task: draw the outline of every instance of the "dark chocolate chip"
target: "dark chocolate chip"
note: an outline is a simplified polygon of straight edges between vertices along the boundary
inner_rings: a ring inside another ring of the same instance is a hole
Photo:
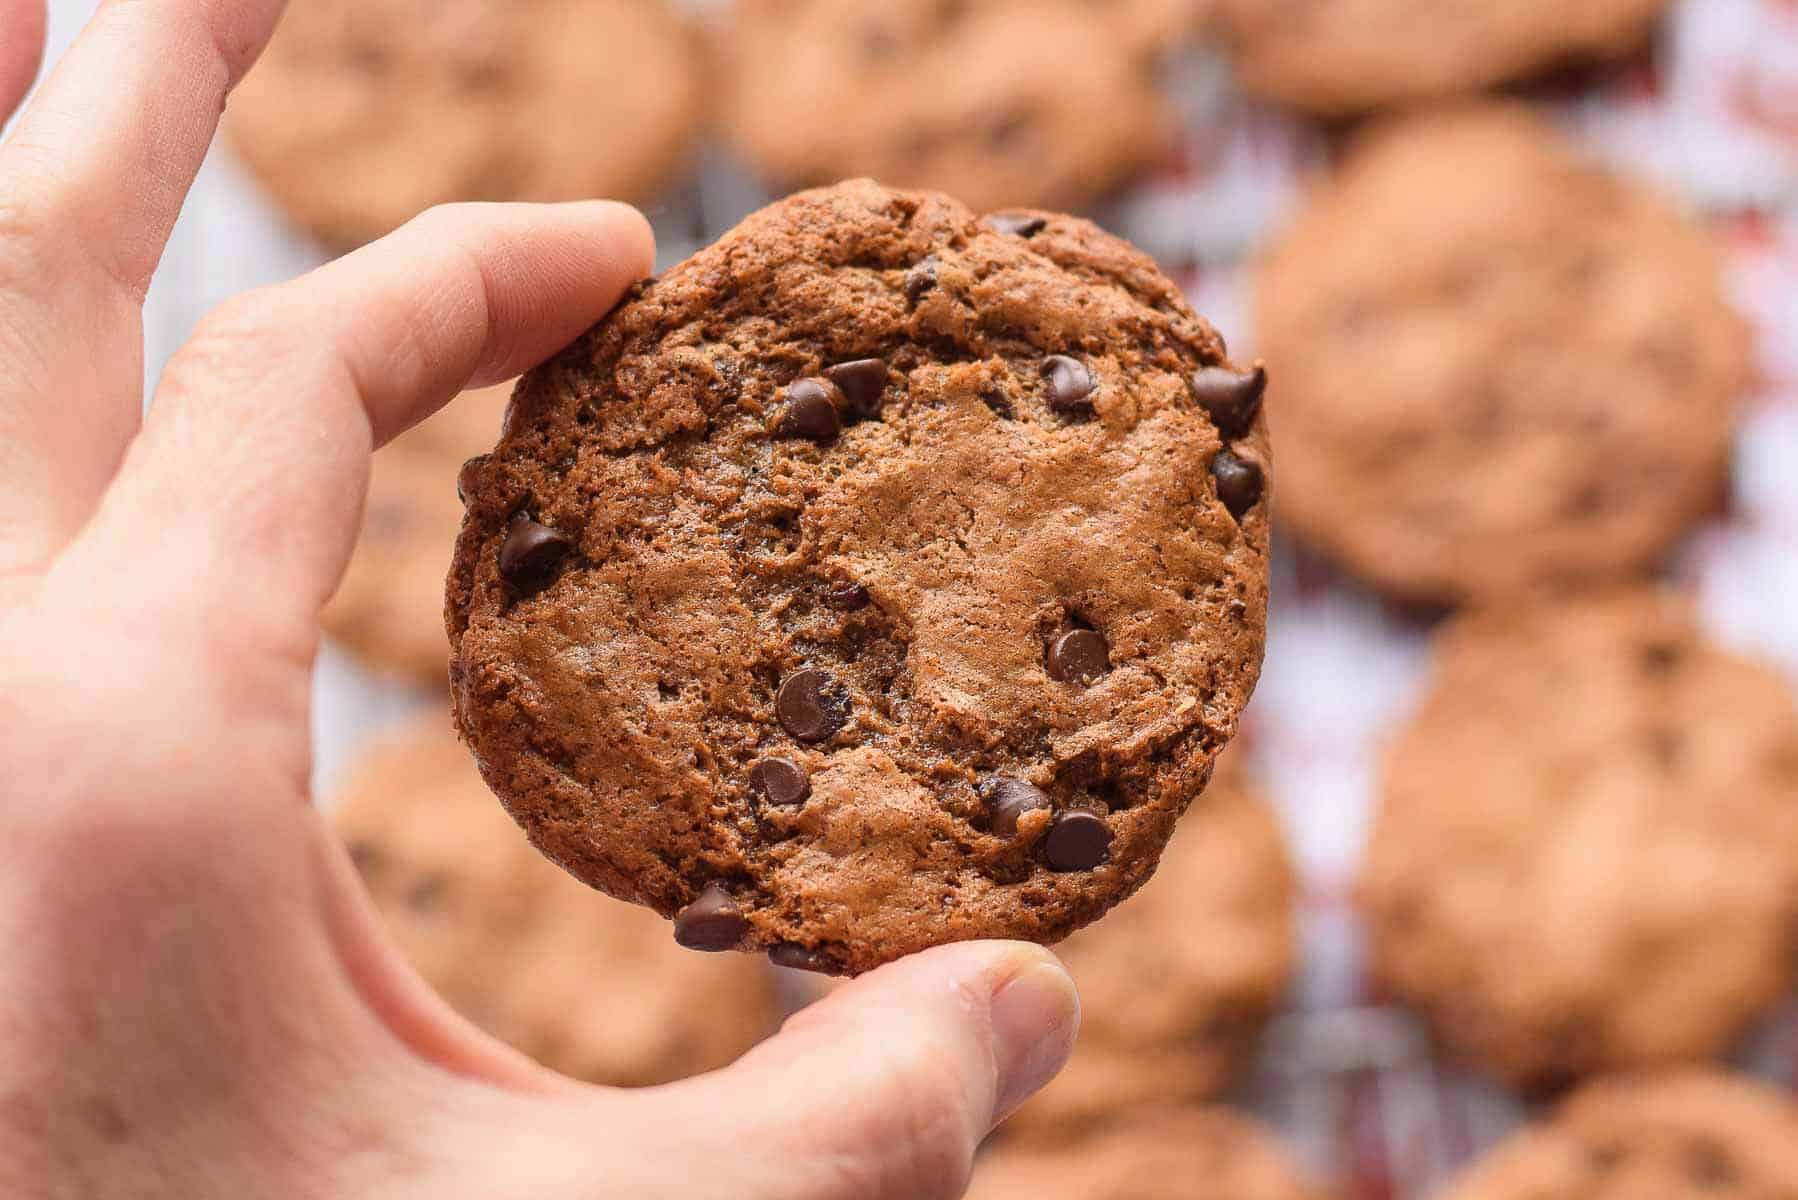
[[[1065,413],[1090,409],[1090,398],[1097,385],[1089,368],[1083,363],[1071,357],[1056,355],[1048,358],[1041,364],[1040,373],[1045,383],[1044,399],[1053,411]]]
[[[1077,629],[1062,635],[1052,643],[1047,656],[1047,670],[1056,681],[1084,684],[1110,671],[1109,644],[1102,634],[1090,629]]]
[[[999,233],[1017,236],[1028,239],[1042,231],[1047,225],[1047,218],[1041,215],[1022,213],[996,213],[988,216],[987,223]]]
[[[1239,520],[1261,500],[1264,484],[1262,471],[1258,464],[1239,457],[1226,448],[1218,452],[1213,461],[1211,471],[1216,484],[1219,498],[1233,516]]]
[[[557,567],[573,549],[573,543],[563,534],[527,517],[520,516],[513,521],[500,548],[498,566],[503,579],[521,591],[538,591],[550,581]]]
[[[992,831],[1000,836],[1009,837],[1016,835],[1020,818],[1026,813],[1052,807],[1052,801],[1049,795],[1041,789],[1023,780],[1007,777],[998,777],[989,781],[983,789],[983,798],[987,806]]]
[[[845,401],[845,413],[854,419],[869,419],[879,415],[884,405],[885,391],[888,384],[888,372],[885,362],[879,359],[864,359],[843,363],[826,369],[823,374],[832,383],[836,385]]]
[[[1194,373],[1190,381],[1192,393],[1227,441],[1245,436],[1252,428],[1261,408],[1267,384],[1267,375],[1264,367],[1258,363],[1250,372],[1239,372],[1220,366],[1205,367]]]
[[[676,942],[689,949],[708,952],[720,952],[735,949],[750,927],[734,900],[721,884],[714,882],[707,885],[695,900],[680,911],[674,921],[674,934]]]
[[[790,969],[828,975],[836,975],[842,972],[822,950],[813,950],[796,943],[782,943],[771,948],[768,953],[768,958],[774,965]]]
[[[842,728],[846,721],[847,702],[837,684],[826,672],[815,669],[804,669],[787,678],[781,685],[776,698],[776,714],[783,728],[797,740],[806,743],[824,742]]]
[[[809,776],[803,767],[790,759],[777,757],[761,760],[750,769],[749,781],[752,791],[768,803],[776,806],[789,807],[802,805],[812,792]]]
[[[908,270],[903,283],[904,291],[909,301],[915,305],[925,295],[937,286],[937,259],[933,256],[925,258]]]
[[[491,455],[483,454],[466,460],[458,472],[456,484],[457,499],[466,504],[468,495],[473,489],[475,478],[490,460]]]
[[[846,611],[858,611],[868,606],[872,601],[871,593],[862,584],[851,581],[843,581],[833,585],[829,593],[829,601],[834,607]]]
[[[1045,840],[1045,856],[1049,866],[1059,872],[1091,870],[1104,862],[1108,855],[1113,836],[1109,827],[1100,815],[1084,810],[1071,810],[1058,815]]]
[[[807,378],[795,382],[786,390],[786,403],[775,431],[782,437],[807,439],[822,444],[834,441],[842,429],[837,406],[844,398],[837,385],[825,379]]]

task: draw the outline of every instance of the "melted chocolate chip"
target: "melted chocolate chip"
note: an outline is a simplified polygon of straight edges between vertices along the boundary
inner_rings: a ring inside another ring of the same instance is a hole
[[[689,949],[708,952],[720,952],[735,949],[749,929],[748,923],[729,894],[720,883],[709,883],[694,901],[681,910],[675,919],[674,934],[676,942]]]
[[[1227,441],[1245,436],[1250,431],[1261,408],[1267,384],[1266,369],[1258,363],[1250,372],[1239,372],[1220,366],[1205,367],[1194,373],[1190,379],[1191,392]]]
[[[983,798],[987,807],[991,827],[994,833],[1004,837],[1016,836],[1020,818],[1027,813],[1052,807],[1052,801],[1049,795],[1041,789],[1023,780],[1007,777],[1000,777],[989,780],[983,789]]]
[[[776,715],[783,728],[798,741],[809,744],[827,740],[842,728],[847,718],[847,698],[830,675],[818,669],[804,669],[787,678],[781,685],[776,698]]]
[[[1213,461],[1211,471],[1219,497],[1233,517],[1239,520],[1260,501],[1263,493],[1263,474],[1258,464],[1239,457],[1226,448],[1218,452]]]
[[[888,384],[888,372],[885,362],[879,359],[863,359],[844,363],[825,369],[824,376],[839,389],[845,403],[844,412],[854,419],[870,419],[879,415],[884,405],[885,390]]]
[[[851,581],[844,581],[832,585],[829,594],[829,601],[836,608],[846,611],[858,611],[868,606],[872,601],[871,593],[862,584]]]
[[[750,769],[749,782],[751,790],[768,804],[783,807],[801,806],[811,794],[811,785],[808,773],[801,765],[787,758],[768,758],[757,763]]]
[[[1107,859],[1113,836],[1109,827],[1100,815],[1084,810],[1070,810],[1059,815],[1050,829],[1044,847],[1045,857],[1051,869],[1060,872],[1085,871],[1096,867]]]
[[[1045,383],[1044,399],[1051,409],[1063,413],[1084,411],[1090,408],[1090,398],[1097,386],[1091,371],[1084,363],[1066,356],[1057,355],[1048,358],[1041,364],[1040,373]]]
[[[990,226],[1000,233],[1029,239],[1041,231],[1047,226],[1047,218],[1041,215],[1022,213],[996,213],[988,216],[987,221]]]
[[[1102,634],[1090,629],[1077,629],[1062,635],[1053,642],[1047,654],[1047,671],[1057,681],[1083,685],[1110,671],[1109,644]]]
[[[808,378],[797,381],[786,390],[786,403],[775,431],[782,437],[801,438],[822,444],[834,441],[841,431],[841,420],[838,413],[838,405],[844,397],[837,385],[825,379]]]
[[[783,943],[770,948],[768,958],[774,965],[790,969],[828,975],[841,974],[840,970],[822,950],[809,949],[797,943]]]
[[[925,295],[937,287],[937,259],[932,256],[924,259],[908,270],[903,283],[904,292],[911,303],[916,304]]]
[[[561,533],[527,517],[520,516],[513,521],[500,548],[498,563],[501,576],[519,592],[535,592],[551,582],[556,569],[573,549],[573,542]]]

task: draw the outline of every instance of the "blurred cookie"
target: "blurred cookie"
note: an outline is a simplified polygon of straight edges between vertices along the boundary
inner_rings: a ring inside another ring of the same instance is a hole
[[[866,175],[889,185],[941,189],[979,212],[1005,207],[1077,208],[1095,199],[1152,163],[1169,147],[1176,132],[1175,112],[1159,81],[1156,52],[1185,20],[1182,6],[1146,0],[743,0],[725,45],[729,64],[724,123],[738,150],[777,186],[806,186]]]
[[[1057,949],[1081,988],[1082,1024],[1078,1048],[1063,1073],[1004,1126],[1009,1135],[1069,1137],[1121,1107],[1149,1102],[1202,1100],[1223,1091],[1253,1050],[1256,1036],[1289,985],[1295,965],[1295,878],[1277,816],[1260,793],[1248,785],[1227,755],[1212,784],[1185,817],[1150,883],[1100,924],[1076,934]]]
[[[1798,1107],[1789,1095],[1747,1078],[1693,1070],[1664,1076],[1613,1080],[1593,1084],[1576,1094],[1553,1118],[1526,1129],[1496,1149],[1443,1193],[1444,1200],[1787,1200],[1798,1197]]]
[[[1596,0],[1572,6],[1550,0],[1216,0],[1216,19],[1233,54],[1239,79],[1253,93],[1321,115],[1337,117],[1475,92],[1567,64],[1624,56],[1642,45],[1669,0]]]
[[[779,1017],[768,971],[753,960],[693,956],[668,943],[665,924],[649,913],[589,890],[540,857],[493,799],[460,745],[447,715],[432,715],[367,753],[339,798],[335,820],[388,928],[412,964],[458,1011],[494,1035],[555,1070],[589,1082],[623,1086],[653,1085],[727,1065],[775,1027]]]
[[[1259,675],[1265,625],[1267,440],[1259,413],[1265,375],[1228,364],[1222,341],[1145,255],[1083,220],[1021,211],[983,220],[943,195],[891,191],[864,180],[789,197],[638,291],[562,355],[526,377],[495,455],[465,475],[468,513],[449,585],[457,717],[491,784],[541,848],[582,879],[675,918],[674,936],[697,950],[770,950],[779,962],[850,974],[942,942],[989,937],[1058,941],[1135,891],[1151,874],[1179,816],[1204,788]]]
[[[1520,107],[1493,106],[1398,121],[1368,135],[1318,188],[1258,271],[1260,348],[1281,379],[1276,411],[1283,471],[1282,514],[1293,528],[1359,575],[1400,598],[1432,604],[1496,600],[1528,590],[1626,579],[1651,569],[1687,528],[1725,496],[1734,423],[1751,360],[1745,326],[1724,302],[1718,256],[1707,236],[1649,188],[1590,165],[1562,136]]]
[[[1393,993],[1429,1014],[1445,1047],[1525,1087],[1555,1087],[1583,1075],[1705,1058],[1724,1051],[1793,981],[1791,933],[1798,914],[1798,716],[1779,674],[1707,643],[1675,602],[1646,592],[1465,617],[1441,636],[1430,692],[1390,749],[1363,882],[1375,973]]]
[[[1120,1113],[1102,1128],[1052,1147],[1001,1141],[978,1160],[967,1200],[1314,1200],[1318,1197],[1270,1133],[1254,1122],[1222,1108],[1183,1108],[1170,1106]]]
[[[498,437],[511,384],[465,394],[415,428],[401,435],[374,455],[360,538],[343,581],[321,616],[325,631],[369,664],[439,690],[446,684],[449,647],[443,620],[444,580],[464,514],[455,483],[463,462],[490,449]]]
[[[347,248],[380,237],[432,205],[456,201],[620,199],[652,200],[688,155],[701,116],[702,100],[695,40],[664,0],[308,0],[290,5],[267,51],[231,98],[227,126],[238,153],[293,220],[329,245]]]

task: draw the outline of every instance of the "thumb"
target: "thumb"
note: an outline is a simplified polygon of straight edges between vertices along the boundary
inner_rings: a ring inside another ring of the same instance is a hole
[[[1080,1020],[1074,981],[1050,951],[1025,943],[985,942],[940,947],[877,970],[791,1018],[780,1034],[725,1071],[664,1090],[663,1100],[681,1110],[672,1125],[712,1144],[688,1160],[728,1164],[736,1185],[725,1195],[760,1200],[959,1200],[968,1184],[974,1152],[993,1127],[1060,1070],[1071,1051]]]

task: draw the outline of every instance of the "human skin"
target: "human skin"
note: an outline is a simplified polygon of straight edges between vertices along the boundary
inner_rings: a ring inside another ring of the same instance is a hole
[[[445,208],[301,280],[235,299],[207,319],[166,370],[142,419],[142,298],[231,85],[255,58],[279,13],[280,0],[109,0],[0,147],[0,1126],[0,1193],[10,1197],[715,1197],[808,1200],[959,1197],[978,1140],[1064,1061],[1078,1020],[1073,984],[1048,951],[1009,942],[945,946],[873,973],[803,1013],[732,1069],[663,1088],[626,1093],[574,1084],[524,1060],[453,1015],[401,961],[376,924],[349,864],[309,801],[308,707],[320,608],[341,575],[356,532],[371,451],[466,387],[500,381],[538,362],[603,314],[652,263],[652,240],[640,215],[613,204]],[[42,0],[0,0],[0,117],[18,102],[42,50]]]

